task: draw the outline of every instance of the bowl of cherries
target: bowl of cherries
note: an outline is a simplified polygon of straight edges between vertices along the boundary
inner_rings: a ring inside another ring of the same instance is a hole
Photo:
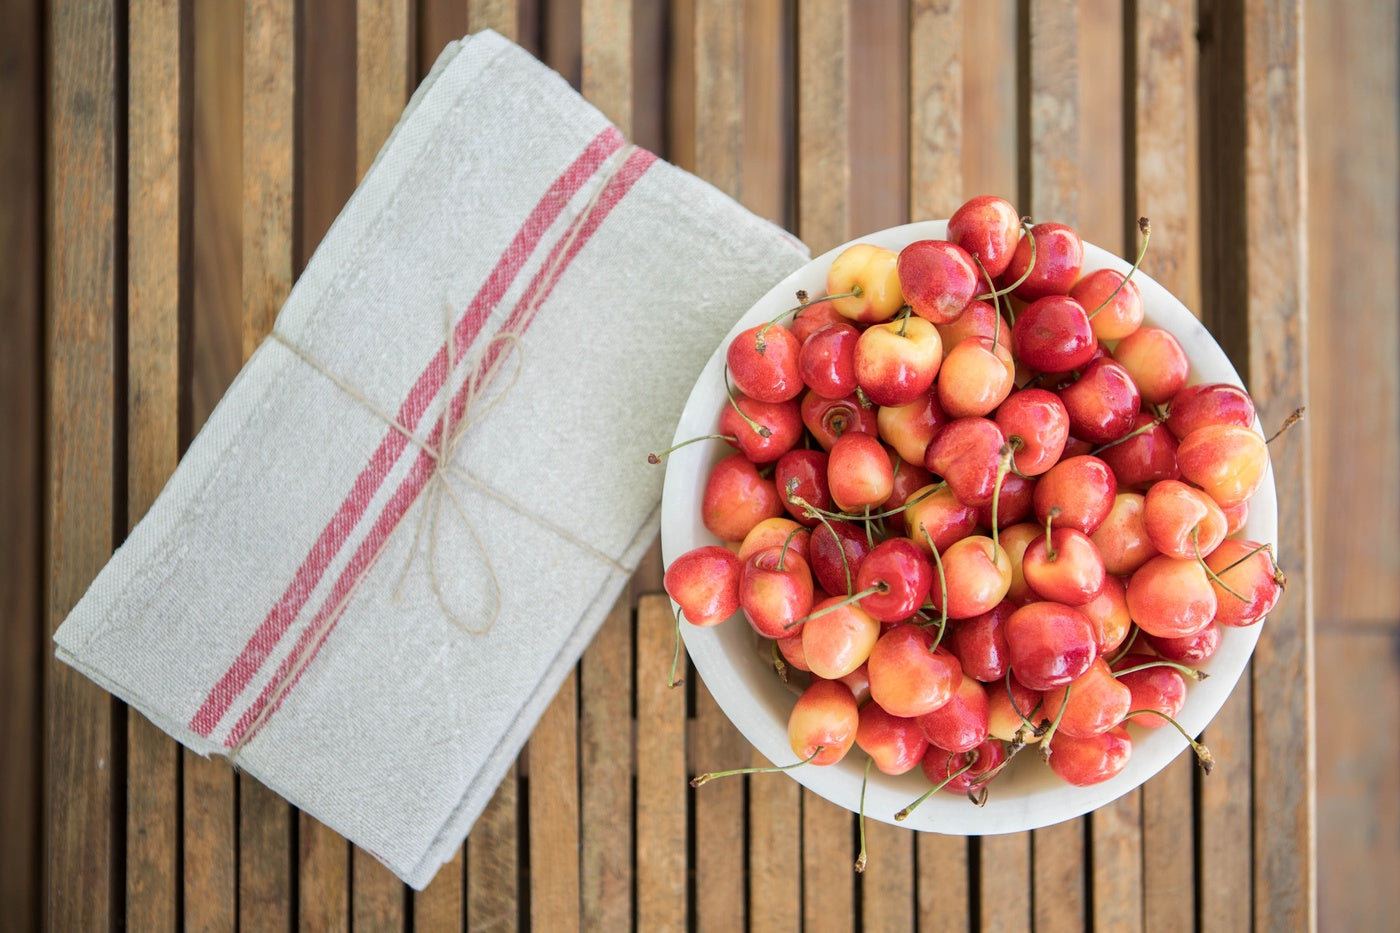
[[[1189,748],[1209,771],[1211,754],[1198,739],[1243,672],[1285,579],[1276,562],[1277,508],[1268,448],[1249,395],[1219,345],[1181,303],[1139,268],[1152,230],[1141,220],[1142,248],[1131,264],[1055,223],[1029,224],[1002,198],[977,196],[944,221],[917,222],[871,234],[820,255],[775,286],[734,325],[695,383],[665,460],[661,548],[679,633],[698,673],[728,718],[764,757],[806,787],[855,813],[924,831],[977,835],[1029,830],[1088,813],[1140,785]]]

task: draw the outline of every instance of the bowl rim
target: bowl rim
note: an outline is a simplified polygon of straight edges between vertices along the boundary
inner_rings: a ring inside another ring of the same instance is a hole
[[[991,785],[986,805],[977,807],[960,795],[934,794],[901,823],[892,815],[929,787],[919,768],[894,778],[871,768],[865,799],[866,817],[912,829],[954,835],[987,835],[1032,830],[1074,818],[1106,805],[1140,786],[1172,762],[1189,743],[1171,726],[1150,729],[1134,723],[1127,726],[1135,744],[1125,770],[1107,781],[1085,787],[1064,784],[1030,749],[1018,756]],[[696,671],[721,710],[760,755],[778,765],[795,761],[786,734],[787,714],[796,698],[794,689],[782,683],[756,649],[756,637],[740,611],[717,627],[682,626],[684,642]],[[724,397],[724,360],[727,347],[736,334],[793,307],[797,290],[804,289],[815,299],[826,293],[826,271],[842,250],[861,242],[897,250],[919,239],[945,239],[946,220],[929,220],[896,226],[855,238],[818,255],[776,284],[740,317],[713,352],[692,389],[677,425],[674,442],[715,432]],[[663,566],[694,547],[720,543],[702,524],[698,504],[710,466],[733,449],[717,439],[679,449],[668,456],[662,494],[661,543]],[[1191,366],[1187,384],[1226,382],[1244,387],[1235,368],[1205,327],[1164,287],[1140,269],[1133,276],[1145,308],[1144,324],[1168,328],[1185,349]],[[1188,695],[1178,719],[1190,735],[1199,735],[1224,705],[1246,669],[1265,622],[1242,628],[1225,627],[1218,653],[1199,667],[1212,676],[1200,683],[1188,683]],[[836,765],[797,767],[783,773],[824,798],[855,813],[859,807],[865,756],[856,747]],[[1271,462],[1239,536],[1271,544],[1278,560],[1277,495]],[[1126,273],[1132,264],[1104,249],[1085,241],[1081,275],[1106,267]]]

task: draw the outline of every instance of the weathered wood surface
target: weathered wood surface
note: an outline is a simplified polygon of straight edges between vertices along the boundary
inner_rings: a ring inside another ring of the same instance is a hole
[[[0,725],[0,769],[0,910],[23,926],[93,929],[741,929],[1249,929],[1371,926],[1396,911],[1397,844],[1375,828],[1395,824],[1397,729],[1330,732],[1326,753],[1316,751],[1312,724],[1350,709],[1400,695],[1393,643],[1400,629],[1396,537],[1355,530],[1396,525],[1400,500],[1384,471],[1395,460],[1400,344],[1382,296],[1395,293],[1396,18],[1358,0],[1336,15],[1319,0],[1130,4],[1106,2],[611,0],[250,0],[245,5],[166,2],[0,4],[0,130],[0,246],[5,252],[0,418],[22,454],[0,463],[1,593]],[[668,688],[672,619],[654,549],[458,856],[424,892],[410,892],[370,857],[221,763],[195,757],[49,656],[47,637],[151,499],[246,357],[443,44],[488,25],[533,50],[640,141],[824,250],[866,230],[948,213],[970,193],[1002,193],[1038,219],[1077,222],[1087,238],[1125,254],[1136,246],[1135,216],[1150,215],[1155,233],[1145,268],[1203,316],[1249,380],[1267,426],[1308,402],[1310,419],[1274,445],[1289,593],[1267,629],[1249,677],[1207,734],[1219,764],[1207,779],[1181,758],[1137,792],[1084,819],[1035,833],[967,840],[869,825],[870,869],[854,877],[855,820],[775,774],[685,787],[688,774],[750,763],[754,756],[689,669],[684,687]],[[1316,678],[1315,657],[1358,676]],[[1356,372],[1367,373],[1365,415],[1356,417]],[[1309,497],[1328,496],[1314,523]]]

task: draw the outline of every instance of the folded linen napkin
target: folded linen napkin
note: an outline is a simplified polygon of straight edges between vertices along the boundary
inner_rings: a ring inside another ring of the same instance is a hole
[[[558,76],[494,32],[483,32],[448,47],[294,288],[275,324],[210,418],[153,507],[54,636],[60,656],[200,754],[224,754],[296,805],[368,850],[413,887],[422,888],[459,845],[657,532],[662,471],[645,463],[645,452],[671,434],[694,378],[721,337],[754,300],[807,257],[801,244],[696,178],[632,146]]]

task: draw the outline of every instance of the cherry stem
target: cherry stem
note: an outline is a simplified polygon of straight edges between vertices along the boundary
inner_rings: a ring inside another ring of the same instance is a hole
[[[1115,671],[1112,676],[1118,678],[1130,673],[1157,667],[1169,667],[1199,682],[1209,678],[1208,673],[1177,662],[1159,658],[1119,671]]]
[[[1151,234],[1151,227],[1148,218],[1141,216],[1138,220],[1138,227],[1142,237],[1140,249],[1131,269],[1114,290],[1101,304],[1088,314],[1090,321],[1105,307],[1110,304],[1136,272],[1145,254]]]
[[[982,263],[978,254],[974,253],[973,258],[982,274],[986,279],[991,290],[995,317],[994,328],[992,339],[992,351],[995,355],[995,347],[999,340],[1001,317],[1000,295],[996,291],[995,284]]]
[[[899,311],[896,318],[901,323],[896,335],[902,337],[906,336],[907,323],[912,313],[912,307],[908,305],[904,305]]]
[[[894,819],[899,822],[904,821],[918,806],[935,793],[944,787],[955,778],[965,773],[974,766],[980,754],[974,749],[971,753],[969,761],[956,771],[949,774],[944,780],[933,786],[914,801],[894,815]],[[948,761],[952,760],[951,754]]]
[[[846,521],[864,521],[868,522],[889,517],[903,512],[913,505],[941,490],[947,483],[940,483],[908,500],[900,507],[876,513],[855,514],[825,510],[813,505],[800,497],[795,498],[790,493],[787,501],[800,505],[815,516],[824,516],[831,519]]]
[[[1023,283],[1029,277],[1035,266],[1037,251],[1037,245],[1029,221],[1029,217],[1022,217],[1021,222],[1022,228],[1030,242],[1030,253],[1029,262],[1025,271],[1014,283],[1001,290],[994,290],[989,293],[975,296],[975,300],[988,300],[1011,293]]]
[[[1279,437],[1294,425],[1303,420],[1305,411],[1305,407],[1298,407],[1289,415],[1275,432],[1264,443],[1269,444]]]
[[[1191,538],[1197,562],[1198,562],[1212,580],[1229,594],[1243,602],[1247,600],[1223,581],[1206,563],[1200,552],[1199,543],[1199,526],[1191,528]]]
[[[986,790],[985,785],[1004,769],[1018,753],[1026,747],[1024,739],[1009,743],[1005,758],[998,764],[971,782],[969,793],[970,798],[972,793],[971,788],[981,788],[981,798],[973,798],[973,802],[980,806],[984,805],[986,800]]]
[[[1272,561],[1272,547],[1268,542],[1257,546],[1219,571],[1220,574],[1226,573],[1247,561],[1261,551],[1269,551],[1270,558],[1277,576],[1281,571],[1276,562]]]
[[[677,450],[691,444],[706,440],[722,440],[737,446],[737,438],[730,435],[712,434],[695,437],[679,443],[658,453],[649,453],[647,459],[648,463],[655,465],[660,463],[662,459]]]
[[[1005,679],[1008,698],[1012,708],[1020,718],[1023,724],[1022,728],[1029,728],[1033,734],[1040,734],[1041,728],[1028,717],[1035,714],[1042,701],[1037,701],[1037,705],[1028,712],[1023,712],[1017,704],[1011,688],[1013,673],[1008,669]]]
[[[800,507],[806,516],[814,518],[827,528],[840,549],[842,563],[846,586],[846,593],[850,593],[853,588],[853,581],[848,557],[843,542],[822,511],[814,506],[804,498],[796,493],[799,482],[796,477],[789,479],[786,488],[787,498],[789,502]]]
[[[1051,536],[1053,518],[1054,519],[1059,516],[1062,510],[1059,506],[1053,506],[1048,510],[1045,525],[1046,529],[1045,533],[1046,537],[1046,555],[1048,561],[1053,562],[1057,560],[1058,556],[1058,552],[1053,546],[1053,540]]]
[[[947,627],[948,615],[947,609],[948,601],[946,579],[941,562],[941,557],[936,546],[924,525],[920,523],[919,530],[928,543],[936,565],[940,589],[940,606],[941,618],[939,624],[939,636],[930,646],[929,651],[930,655],[936,650]]]
[[[999,501],[1004,478],[1011,468],[1013,452],[1009,444],[1004,444],[1000,449],[992,503],[992,538],[994,542],[994,547],[992,557],[992,566],[997,569],[999,564],[998,555],[1000,551],[999,538]]]
[[[1134,626],[1119,651],[1109,663],[1110,667],[1117,663],[1128,654],[1141,630]]]
[[[799,290],[796,296],[799,302],[797,306],[787,309],[766,323],[755,336],[755,351],[763,355],[766,348],[766,334],[769,329],[780,322],[784,317],[799,313],[813,303],[804,290]],[[825,296],[816,300],[824,301],[850,297],[860,297],[863,293],[863,288],[858,284],[853,286],[850,292]]]
[[[675,623],[673,656],[667,686],[673,688],[684,683],[683,678],[678,678],[677,674],[682,650],[681,623],[681,612],[678,608],[675,614]]]
[[[839,602],[832,603],[784,625],[784,630],[791,629],[871,595],[888,593],[890,588],[888,582],[879,579],[872,586],[842,598]]]
[[[1072,683],[1065,685],[1065,690],[1059,710],[1041,740],[1040,751],[1042,758],[1049,761],[1051,741],[1066,711],[1072,687]]]
[[[1108,442],[1092,450],[1089,455],[1097,456],[1106,450],[1130,439],[1148,432],[1165,422],[1165,417],[1159,416],[1118,438]]]
[[[697,776],[690,781],[690,786],[698,787],[712,780],[735,775],[765,773],[773,773],[787,771],[810,762],[825,749],[826,745],[818,745],[809,757],[800,761],[782,766],[751,767],[718,772],[708,772]]]
[[[1007,440],[1007,445],[1012,449],[1012,457],[1010,463],[1010,471],[1024,479],[1031,479],[1031,477],[1021,471],[1015,462],[1014,454],[1025,447],[1025,440],[1019,435],[1011,435]]]
[[[797,534],[806,529],[801,525],[793,529],[785,538],[782,546],[777,564],[775,569],[781,571],[785,570],[784,564],[785,558],[791,542]]]
[[[770,643],[771,651],[771,661],[776,674],[783,683],[787,683],[789,679],[788,674],[788,667],[783,657],[777,641],[775,640]]]
[[[867,863],[867,852],[864,811],[866,791],[870,769],[873,759],[868,757],[865,767],[862,780],[858,818],[860,845],[859,852],[854,864],[854,872],[863,873]]]
[[[1146,714],[1152,714],[1164,719],[1174,727],[1190,744],[1204,773],[1210,774],[1215,763],[1213,756],[1207,746],[1191,736],[1174,718],[1156,709],[1145,708],[1131,711],[1124,716],[1125,720],[1135,716]]]
[[[729,383],[727,363],[724,369],[724,381],[729,404],[756,433],[765,438],[770,437],[772,432],[768,427],[760,424],[740,409],[734,396],[732,388]]]

